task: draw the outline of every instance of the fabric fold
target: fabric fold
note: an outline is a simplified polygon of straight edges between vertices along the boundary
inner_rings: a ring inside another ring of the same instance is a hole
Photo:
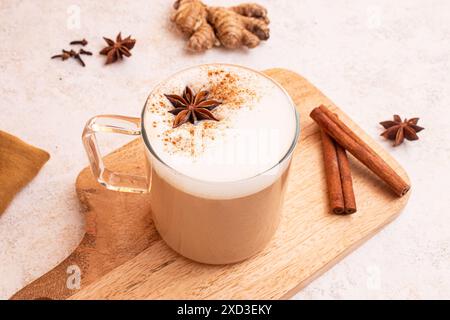
[[[50,156],[47,152],[43,150],[28,144],[16,137],[0,130],[0,215],[4,212],[16,194],[35,177],[45,163],[49,160]]]

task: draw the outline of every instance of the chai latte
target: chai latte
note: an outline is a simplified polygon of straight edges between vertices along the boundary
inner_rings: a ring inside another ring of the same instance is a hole
[[[147,145],[147,156],[151,165],[151,199],[153,220],[160,235],[170,247],[184,256],[199,262],[214,264],[234,263],[250,257],[263,249],[275,233],[281,217],[281,209],[292,152],[298,136],[298,120],[293,103],[284,90],[270,78],[251,70],[236,66],[215,64],[190,68],[177,74],[158,85],[149,97],[143,115],[143,137]],[[181,95],[187,85],[196,93],[202,90],[209,91],[209,98],[221,101],[220,105],[211,111],[219,121],[208,120],[200,121],[195,124],[189,122],[173,129],[174,115],[168,112],[174,108],[164,94]]]

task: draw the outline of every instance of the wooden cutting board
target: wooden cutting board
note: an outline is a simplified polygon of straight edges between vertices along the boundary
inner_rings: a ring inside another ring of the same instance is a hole
[[[399,199],[376,177],[352,157],[350,158],[359,213],[351,216],[337,216],[330,214],[327,197],[319,129],[309,117],[310,110],[321,104],[328,106],[335,112],[371,146],[403,177],[408,181],[407,175],[397,162],[315,87],[302,77],[288,70],[272,69],[265,72],[285,87],[295,102],[301,116],[301,137],[293,159],[281,225],[274,238],[265,250],[253,258],[238,264],[223,266],[214,266],[198,264],[180,256],[165,245],[155,230],[150,217],[151,206],[146,195],[125,194],[106,190],[96,182],[87,168],[82,171],[77,180],[77,192],[86,214],[86,235],[80,245],[71,256],[54,269],[19,292],[13,298],[33,298],[44,297],[63,299],[71,295],[71,299],[279,299],[290,297],[368,239],[396,217],[408,201],[409,195]],[[144,165],[141,141],[136,140],[106,157],[106,164],[113,169],[129,173],[142,173]],[[72,265],[78,267],[81,275],[81,290],[66,288],[71,274],[68,270]]]

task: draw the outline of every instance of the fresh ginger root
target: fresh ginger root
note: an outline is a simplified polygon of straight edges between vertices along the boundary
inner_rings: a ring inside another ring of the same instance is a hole
[[[247,3],[232,7],[229,9],[232,10],[239,14],[244,16],[257,18],[261,19],[267,24],[271,23],[270,22],[267,16],[267,10],[263,7],[257,4],[253,3]]]
[[[218,37],[223,46],[233,49],[238,48],[244,45],[249,48],[253,48],[259,45],[261,40],[267,40],[269,37],[269,32],[267,13],[264,8],[256,4],[242,4],[242,5],[230,8],[213,7],[208,9],[208,20],[215,28]]]
[[[190,37],[187,46],[188,50],[198,52],[210,49],[214,46],[219,46],[220,44],[216,37],[213,29],[207,21],[207,14],[208,16],[207,8],[200,0],[177,0],[174,4],[175,12],[171,19],[182,33]]]
[[[228,8],[220,7],[208,7],[199,0],[177,0],[174,5],[176,11],[172,18],[172,20],[181,31],[190,37],[187,46],[188,50],[196,52],[204,51],[213,47],[223,45],[224,47],[233,49],[245,46],[249,48],[253,48],[259,45],[261,40],[268,40],[270,31],[268,26],[269,22],[266,9],[260,5],[251,3],[241,5]]]

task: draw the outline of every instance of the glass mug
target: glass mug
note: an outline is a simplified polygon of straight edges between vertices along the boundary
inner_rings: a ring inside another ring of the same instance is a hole
[[[271,82],[276,90],[285,97],[286,107],[291,110],[295,123],[293,127],[295,131],[290,139],[288,150],[282,154],[273,166],[251,177],[234,181],[218,181],[204,180],[187,175],[166,163],[156,151],[147,135],[146,120],[148,116],[148,103],[157,90],[158,86],[154,89],[142,111],[141,118],[111,115],[100,115],[89,120],[85,127],[82,138],[90,163],[92,173],[99,183],[111,190],[122,192],[140,193],[150,197],[152,219],[161,237],[173,250],[194,261],[210,264],[227,264],[242,261],[254,255],[263,249],[273,236],[280,222],[283,198],[292,155],[298,140],[299,132],[299,117],[294,104],[286,91],[277,83],[265,74],[240,66],[225,64],[211,64],[192,67],[174,75],[162,83],[168,83],[173,77],[196,68],[228,68],[237,72],[248,72]],[[144,146],[147,171],[146,176],[135,176],[112,172],[104,166],[95,137],[96,132],[117,133],[141,137]],[[208,190],[208,195],[204,195],[194,190]]]

